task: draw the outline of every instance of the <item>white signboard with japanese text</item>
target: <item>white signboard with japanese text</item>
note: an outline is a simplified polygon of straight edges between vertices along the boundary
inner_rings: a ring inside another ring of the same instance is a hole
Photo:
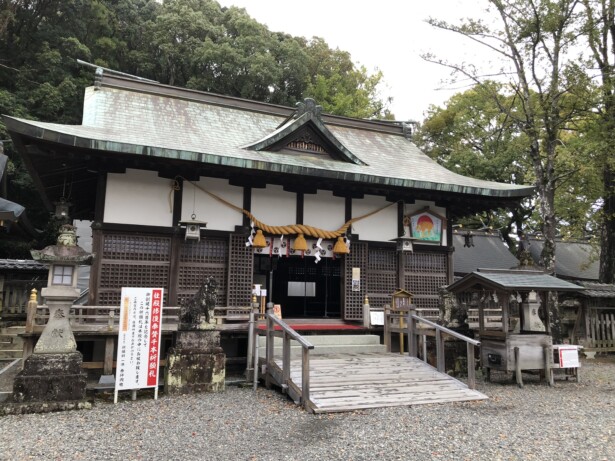
[[[129,288],[123,287],[121,293],[121,301],[119,325],[115,389],[115,401],[117,401],[117,395],[118,391],[153,387],[157,390],[158,383],[161,329],[163,302],[163,288]]]

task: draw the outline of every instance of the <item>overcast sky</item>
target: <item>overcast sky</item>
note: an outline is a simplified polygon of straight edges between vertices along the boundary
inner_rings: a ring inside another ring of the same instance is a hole
[[[323,37],[332,48],[339,48],[350,53],[354,61],[364,65],[371,73],[376,67],[383,72],[386,85],[383,89],[383,96],[393,96],[392,110],[398,120],[422,120],[430,103],[440,105],[455,92],[464,89],[464,82],[453,85],[446,83],[450,71],[436,64],[426,62],[419,56],[427,52],[456,61],[476,62],[480,52],[473,44],[452,33],[438,30],[426,24],[425,19],[432,17],[456,22],[463,17],[479,17],[486,5],[486,1],[466,0],[381,0],[377,2],[361,2],[341,0],[312,0],[308,2],[291,0],[218,0],[222,6],[234,5],[246,9],[249,15],[261,23],[266,24],[271,31],[282,31],[295,36],[311,37],[316,36]],[[489,58],[480,53],[481,61]]]

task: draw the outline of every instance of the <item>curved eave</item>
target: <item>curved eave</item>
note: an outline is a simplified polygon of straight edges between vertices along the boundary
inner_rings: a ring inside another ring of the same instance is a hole
[[[532,194],[535,188],[531,186],[521,186],[504,189],[496,189],[435,182],[358,173],[338,171],[327,169],[284,164],[250,159],[244,159],[207,153],[133,144],[82,137],[40,127],[6,115],[3,117],[8,130],[12,133],[61,145],[72,147],[125,154],[138,155],[148,157],[167,158],[176,160],[278,173],[325,178],[334,180],[352,182],[396,188],[405,188],[508,199],[521,199]]]

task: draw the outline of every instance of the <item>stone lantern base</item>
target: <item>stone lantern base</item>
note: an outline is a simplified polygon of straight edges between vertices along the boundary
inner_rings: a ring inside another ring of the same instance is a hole
[[[13,401],[18,402],[53,402],[76,401],[85,399],[86,391],[86,374],[81,370],[82,358],[81,352],[73,352],[69,353],[47,354],[33,354],[24,361],[24,368],[15,378],[13,390]]]

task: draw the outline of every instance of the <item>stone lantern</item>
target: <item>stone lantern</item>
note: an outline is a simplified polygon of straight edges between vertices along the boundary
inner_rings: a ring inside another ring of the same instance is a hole
[[[76,342],[69,323],[69,310],[80,293],[76,287],[79,265],[90,265],[94,256],[77,245],[76,230],[72,225],[66,224],[61,226],[56,245],[49,246],[41,250],[31,250],[33,258],[49,266],[48,286],[43,288],[41,293],[49,309],[49,319],[35,347],[32,355],[25,360],[23,369],[15,379],[13,396],[15,400],[27,402],[38,401],[63,401],[80,400],[85,397],[86,377],[81,368],[82,356],[76,349]]]

